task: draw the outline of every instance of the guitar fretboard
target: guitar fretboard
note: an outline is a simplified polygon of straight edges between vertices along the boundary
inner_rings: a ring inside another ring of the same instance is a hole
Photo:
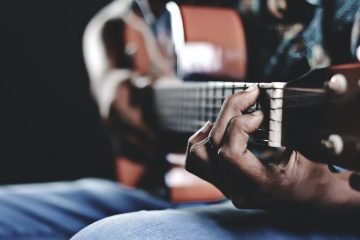
[[[233,82],[177,82],[173,83],[159,84],[154,87],[154,91],[156,111],[162,128],[170,131],[192,133],[196,131],[208,121],[214,122],[219,113],[222,105],[226,98],[235,93],[246,90],[250,86],[255,84],[261,89],[265,90],[267,93],[270,109],[269,130],[267,128],[266,139],[262,139],[269,142],[269,145],[276,146],[281,146],[281,132],[283,89],[285,84],[276,82],[272,83],[255,83]],[[247,111],[251,112],[260,109],[261,105],[258,102]],[[262,128],[257,131],[266,131]]]

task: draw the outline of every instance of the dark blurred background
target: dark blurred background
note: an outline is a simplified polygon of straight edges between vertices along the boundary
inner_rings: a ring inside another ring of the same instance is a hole
[[[5,0],[0,2],[0,83],[0,184],[31,182],[38,182],[75,179],[85,177],[97,177],[114,178],[114,169],[110,144],[98,114],[98,110],[89,90],[89,82],[82,55],[82,35],[87,24],[97,11],[110,2],[110,0],[63,0],[59,1],[47,0]],[[199,2],[208,3],[204,0]]]
[[[0,184],[11,183],[52,181],[57,180],[75,179],[89,176],[96,177],[114,178],[114,172],[109,141],[102,126],[96,105],[92,98],[89,88],[89,82],[83,60],[82,53],[82,35],[86,25],[94,14],[110,1],[104,0],[70,0],[53,1],[45,0],[21,1],[8,0],[0,2],[0,64],[1,97],[0,102]]]

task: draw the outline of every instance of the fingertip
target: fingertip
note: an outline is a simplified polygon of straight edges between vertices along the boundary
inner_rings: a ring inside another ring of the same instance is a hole
[[[207,133],[211,131],[210,130],[212,129],[213,124],[209,121],[208,121],[200,128],[199,132],[203,133]]]
[[[264,118],[264,113],[260,110],[258,110],[256,111],[252,113],[251,112],[252,117],[256,119],[255,121],[257,121],[262,122]]]
[[[208,120],[204,125],[189,138],[188,142],[191,146],[192,145],[200,141],[201,141],[206,138],[209,134],[213,126],[214,125],[210,122]]]
[[[246,127],[244,128],[246,132],[251,133],[257,130],[261,125],[264,119],[264,115],[262,111],[260,110],[258,110],[254,112],[249,114],[243,115],[244,120],[242,124]]]
[[[256,85],[258,84],[254,84],[250,86],[244,91],[247,95],[247,97],[251,99],[250,102],[255,102],[258,97],[260,93],[260,90],[258,86]]]
[[[258,88],[256,84],[253,84],[249,86],[245,91],[246,92],[252,92],[257,90]]]
[[[258,111],[254,111],[253,113],[250,113],[255,116],[264,116],[263,112],[260,110],[256,110]]]

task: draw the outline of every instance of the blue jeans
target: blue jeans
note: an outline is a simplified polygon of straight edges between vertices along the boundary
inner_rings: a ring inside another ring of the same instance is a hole
[[[167,240],[184,239],[189,240],[193,239],[200,240],[227,239],[328,239],[360,239],[360,221],[349,216],[335,217],[323,216],[319,216],[315,214],[301,214],[279,213],[256,210],[240,210],[236,209],[229,203],[184,209],[155,211],[143,211],[113,216],[92,224],[75,235],[71,240],[117,240],[121,239],[142,240]]]
[[[28,184],[0,187],[0,239],[32,240],[63,240],[68,239],[81,229],[90,224],[96,221],[112,215],[131,212],[145,209],[152,210],[169,208],[173,206],[167,202],[153,197],[141,191],[125,189],[118,184],[110,181],[95,179],[86,179],[78,181],[40,184]]]

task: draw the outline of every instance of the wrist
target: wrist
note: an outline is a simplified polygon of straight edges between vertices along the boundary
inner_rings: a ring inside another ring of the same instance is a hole
[[[326,208],[326,211],[333,212],[343,212],[352,211],[358,209],[360,210],[360,192],[355,190],[350,186],[350,182],[349,180],[352,173],[350,172],[345,172],[341,173],[332,173],[329,178],[327,182],[324,186],[323,190],[318,202],[321,206]]]

